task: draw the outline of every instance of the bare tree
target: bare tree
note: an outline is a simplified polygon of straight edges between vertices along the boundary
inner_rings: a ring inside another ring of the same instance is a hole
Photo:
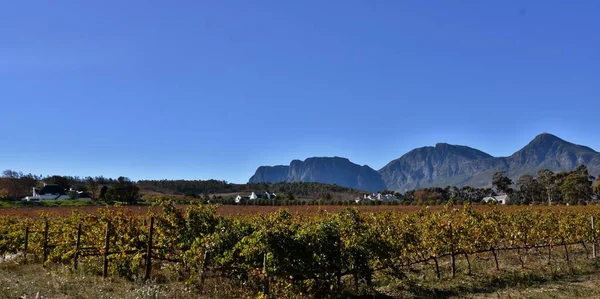
[[[99,186],[98,182],[92,177],[87,177],[86,180],[86,184],[88,188],[91,193],[91,195],[94,200],[97,199],[96,196]]]

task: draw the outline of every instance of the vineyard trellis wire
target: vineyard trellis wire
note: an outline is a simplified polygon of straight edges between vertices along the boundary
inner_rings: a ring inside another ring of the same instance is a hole
[[[304,291],[333,290],[340,287],[342,278],[351,276],[357,289],[361,285],[370,286],[375,272],[399,278],[408,267],[433,261],[437,278],[441,277],[440,260],[448,258],[452,277],[456,275],[456,257],[463,256],[471,273],[470,256],[487,253],[493,257],[497,269],[500,269],[497,254],[502,251],[517,251],[520,262],[524,266],[522,255],[531,250],[548,249],[548,264],[553,248],[562,247],[565,253],[565,259],[569,261],[569,246],[580,245],[589,253],[586,243],[592,245],[592,257],[596,257],[597,232],[594,221],[600,214],[600,206],[581,211],[572,211],[567,208],[548,210],[526,208],[510,213],[495,209],[479,212],[468,205],[460,209],[449,206],[440,211],[423,210],[408,214],[394,213],[362,214],[353,208],[334,214],[323,213],[314,217],[294,216],[285,211],[273,214],[250,217],[225,217],[217,215],[214,206],[194,205],[180,211],[170,202],[164,202],[143,217],[135,216],[124,209],[102,210],[96,215],[73,213],[70,217],[52,218],[43,215],[39,220],[10,217],[0,218],[0,254],[22,252],[25,260],[29,254],[42,257],[42,266],[57,263],[72,264],[76,270],[80,263],[89,263],[95,258],[102,256],[102,275],[136,276],[143,269],[145,280],[151,277],[153,260],[171,263],[179,267],[186,280],[202,286],[207,278],[218,277],[259,281],[263,292],[268,293],[272,284],[293,286]]]

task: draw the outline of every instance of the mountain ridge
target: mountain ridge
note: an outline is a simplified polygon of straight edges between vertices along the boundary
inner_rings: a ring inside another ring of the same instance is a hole
[[[503,157],[496,157],[477,149],[464,145],[456,145],[440,142],[435,145],[416,148],[391,161],[376,172],[383,183],[383,188],[379,189],[381,184],[369,166],[354,164],[349,159],[340,157],[316,157],[292,161],[289,166],[260,166],[249,182],[312,181],[324,183],[332,183],[361,190],[376,191],[386,189],[400,191],[429,187],[444,187],[448,185],[480,187],[490,186],[491,178],[496,171],[505,171],[514,181],[522,174],[532,174],[544,168],[554,171],[564,171],[571,170],[582,164],[586,165],[592,175],[600,174],[600,153],[589,147],[572,143],[548,133],[541,133],[526,145],[509,156]]]
[[[351,162],[348,158],[337,157],[313,157],[303,160],[292,160],[289,166],[282,165],[276,166],[261,166],[249,180],[250,183],[267,182],[275,183],[278,182],[293,182],[297,181],[306,182],[317,182],[330,184],[334,184],[359,190],[374,191],[382,190],[386,187],[380,175],[373,169],[366,165],[359,165]]]

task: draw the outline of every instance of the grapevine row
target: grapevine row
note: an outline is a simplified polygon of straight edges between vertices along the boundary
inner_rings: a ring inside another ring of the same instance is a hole
[[[498,268],[497,252],[507,250],[517,250],[521,253],[531,249],[563,247],[568,257],[568,246],[575,244],[592,244],[595,253],[597,229],[590,226],[590,219],[600,217],[600,208],[591,208],[586,211],[524,209],[509,213],[494,209],[487,211],[476,211],[467,205],[461,208],[446,207],[440,211],[422,210],[416,213],[360,213],[354,208],[330,215],[325,211],[314,217],[292,215],[284,210],[273,214],[250,217],[225,217],[217,215],[215,205],[193,205],[184,210],[179,210],[169,201],[161,203],[144,217],[135,216],[126,209],[104,209],[95,214],[82,214],[75,212],[69,217],[50,218],[43,215],[38,220],[12,217],[0,217],[0,254],[23,252],[26,243],[28,256],[45,256],[43,265],[80,263],[100,269],[99,256],[103,256],[108,266],[107,274],[133,278],[141,275],[142,269],[152,259],[168,261],[172,270],[177,271],[187,282],[202,283],[208,276],[217,276],[244,281],[261,281],[263,288],[293,289],[299,292],[319,292],[336,290],[344,277],[351,277],[355,285],[371,286],[375,273],[400,278],[410,265],[433,261],[440,277],[439,260],[451,257],[452,276],[455,275],[454,257],[464,256],[470,264],[469,256],[482,253],[491,253]],[[152,221],[154,229],[149,233]]]

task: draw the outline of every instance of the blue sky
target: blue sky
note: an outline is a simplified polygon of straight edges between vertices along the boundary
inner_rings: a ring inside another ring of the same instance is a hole
[[[0,6],[0,88],[2,145],[0,149],[0,168],[43,174],[128,176],[133,179],[152,178],[218,179],[245,183],[259,165],[283,164],[313,156],[342,156],[377,169],[413,148],[443,142],[468,145],[497,156],[510,155],[543,131],[600,150],[598,123],[600,103],[600,1],[123,1],[23,1],[4,1]]]

